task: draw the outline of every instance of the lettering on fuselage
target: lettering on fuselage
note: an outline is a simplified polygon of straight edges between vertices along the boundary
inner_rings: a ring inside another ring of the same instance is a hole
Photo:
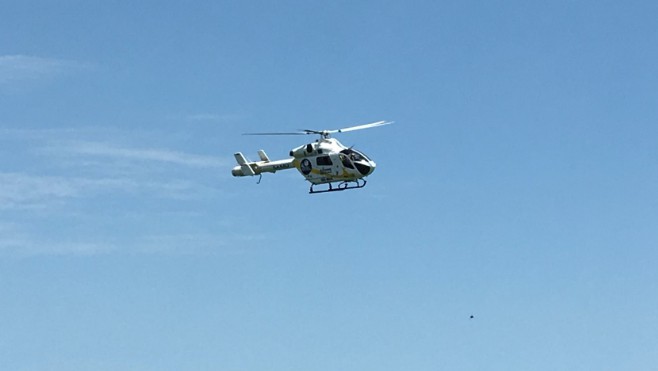
[[[293,165],[289,164],[281,164],[279,165],[274,165],[273,168],[275,170],[279,170],[292,168],[290,167]]]

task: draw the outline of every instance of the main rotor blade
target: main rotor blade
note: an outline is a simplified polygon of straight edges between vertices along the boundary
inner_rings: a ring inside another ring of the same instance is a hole
[[[260,136],[265,136],[284,135],[306,135],[309,133],[301,132],[272,132],[270,133],[244,133],[241,135]]]
[[[374,122],[372,123],[344,128],[335,130],[331,130],[327,132],[335,133],[339,133],[352,131],[365,129],[386,125],[391,124],[394,122],[381,121],[377,121],[379,122]]]
[[[303,129],[303,132],[306,134],[315,134],[320,135],[323,137],[327,137],[330,132],[330,131],[325,130],[319,131],[321,130]]]
[[[379,121],[371,123],[362,125],[360,125],[345,128],[332,130],[322,130],[302,129],[298,132],[275,132],[253,133],[243,133],[243,135],[261,135],[268,136],[291,135],[301,135],[316,134],[320,135],[324,138],[328,137],[329,134],[346,132],[365,129],[386,125],[394,123],[391,121]]]

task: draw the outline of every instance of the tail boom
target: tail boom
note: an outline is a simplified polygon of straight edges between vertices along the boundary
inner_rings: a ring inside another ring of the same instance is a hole
[[[232,176],[250,176],[259,175],[263,173],[274,173],[281,170],[285,170],[295,168],[294,163],[294,158],[273,161],[271,162],[263,150],[258,151],[261,161],[253,162],[249,162],[241,152],[235,153],[234,155],[238,164],[232,170]]]

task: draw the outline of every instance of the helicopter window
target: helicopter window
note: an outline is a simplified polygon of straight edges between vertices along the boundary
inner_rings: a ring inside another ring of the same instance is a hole
[[[316,158],[316,162],[318,166],[331,166],[332,164],[332,162],[329,156],[319,156]]]
[[[340,152],[348,156],[349,156],[350,159],[354,161],[368,161],[367,157],[361,153],[354,150],[350,148],[351,149],[345,149]]]
[[[349,157],[342,153],[341,152],[340,157],[341,161],[344,166],[348,168],[354,169],[354,166],[349,158]]]

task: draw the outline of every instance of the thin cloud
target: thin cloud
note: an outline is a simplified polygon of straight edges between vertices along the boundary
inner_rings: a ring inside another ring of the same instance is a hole
[[[207,194],[211,190],[191,182],[178,180],[168,181],[143,181],[127,178],[88,178],[33,175],[21,173],[0,173],[0,210],[23,209],[40,209],[70,199],[85,197],[92,197],[102,193],[147,194],[152,197],[156,197],[172,199],[187,199],[199,194]]]
[[[200,197],[212,197],[217,195],[219,191],[216,187],[206,184],[207,171],[182,177],[180,169],[214,169],[226,167],[227,160],[218,157],[199,155],[165,149],[143,148],[133,148],[104,142],[86,141],[61,141],[61,133],[37,130],[8,133],[10,137],[45,143],[31,148],[28,144],[25,156],[36,155],[39,166],[33,166],[29,172],[19,170],[0,172],[0,209],[37,209],[65,203],[72,199],[93,197],[110,194],[177,200],[188,200]],[[62,174],[52,174],[53,168],[64,171]],[[78,132],[74,131],[62,131],[69,136]]]
[[[49,256],[85,256],[106,255],[115,251],[118,249],[114,246],[106,244],[89,242],[79,242],[71,243],[59,242],[55,243],[35,240],[28,237],[21,238],[13,237],[7,238],[0,238],[0,252],[5,255],[12,255],[22,257]]]
[[[214,253],[227,246],[227,236],[204,233],[182,233],[178,234],[171,234],[149,235],[143,236],[138,244],[139,248],[138,252],[141,253],[151,254],[155,253],[162,254],[178,254],[183,255],[205,253]]]
[[[30,150],[34,153],[45,154],[50,158],[74,155],[78,161],[87,161],[91,158],[116,159],[147,162],[148,161],[165,163],[196,168],[223,168],[233,162],[226,157],[219,157],[195,154],[160,148],[139,148],[123,146],[106,141],[82,140],[71,141],[61,139],[65,137],[97,136],[106,135],[124,137],[128,134],[124,132],[103,133],[98,130],[107,131],[107,128],[92,128],[32,129],[16,129],[0,128],[0,140],[27,140],[45,143]]]
[[[221,122],[236,121],[242,119],[244,115],[234,114],[227,114],[205,113],[194,113],[196,114],[191,114],[184,116],[184,120],[195,121],[206,121]]]
[[[128,243],[113,243],[105,241],[46,241],[33,237],[22,228],[4,228],[0,227],[0,231],[4,232],[0,236],[0,257],[7,256],[14,256],[24,258],[28,258],[44,256],[75,256],[82,257],[115,254],[172,255],[202,255],[229,254],[238,254],[246,252],[240,249],[230,248],[232,237],[224,235],[203,233],[190,233],[151,235],[138,236]]]
[[[141,138],[129,137],[130,133],[116,132],[100,132],[96,129],[73,129],[32,130],[22,129],[0,129],[0,134],[11,146],[4,152],[18,158],[6,158],[7,169],[0,170],[0,256],[26,257],[51,256],[91,256],[107,254],[209,254],[228,249],[230,238],[219,232],[205,233],[188,220],[199,216],[190,216],[190,212],[206,215],[194,207],[209,200],[217,200],[224,192],[216,184],[218,168],[224,167],[228,159],[202,155],[164,148],[135,147],[125,144],[126,140],[135,141]],[[164,230],[159,234],[156,227],[133,231],[129,215],[136,213],[143,215],[143,222],[150,226],[158,226],[163,216],[161,210],[175,210],[186,223],[173,230]],[[118,225],[130,226],[125,235],[112,232]],[[15,162],[29,166],[14,166]]]
[[[21,233],[16,235],[6,235],[0,236],[0,254],[5,255],[22,257],[49,256],[86,256],[105,255],[116,251],[117,247],[110,244],[91,242],[63,242],[41,241]]]
[[[79,257],[121,254],[214,254],[231,250],[231,238],[223,232],[228,227],[212,224],[207,230],[201,227],[207,220],[208,211],[203,207],[210,202],[219,202],[227,194],[218,184],[218,179],[229,176],[227,171],[216,171],[225,167],[229,159],[194,153],[177,147],[163,147],[145,143],[174,141],[161,133],[138,133],[115,128],[80,128],[40,129],[0,128],[0,153],[5,155],[0,175],[0,258],[29,258],[46,256],[66,256]],[[169,220],[175,228],[162,220]]]
[[[127,179],[94,179],[33,175],[22,173],[0,173],[0,209],[26,209],[41,208],[65,199],[80,197],[84,195],[105,191],[118,190],[126,191],[135,189],[137,185],[134,181]]]
[[[168,114],[164,118],[168,120],[182,121],[202,123],[226,123],[228,124],[237,122],[243,120],[248,117],[248,115],[235,113],[227,113],[205,112],[194,112],[190,113],[186,113]]]
[[[96,241],[81,239],[75,232],[70,236],[71,240],[55,239],[49,238],[48,240],[38,237],[39,233],[34,233],[34,226],[0,222],[0,258],[7,256],[26,258],[45,256],[77,256],[81,257],[114,254],[176,255],[196,255],[233,254],[244,253],[244,250],[231,248],[237,238],[233,235],[224,233],[205,233],[191,232],[152,234],[137,235],[121,242],[108,240],[101,238]]]
[[[17,173],[0,173],[0,209],[27,208],[31,208],[41,206],[45,203],[57,199],[73,197],[79,194],[79,187],[69,180],[64,178],[57,177],[37,176],[33,176]]]
[[[35,233],[30,233],[28,228],[15,223],[10,223],[0,222],[0,255],[8,256],[7,255],[23,257],[28,257],[48,255],[55,255],[59,256],[64,255],[89,256],[108,253],[116,250],[116,247],[110,244],[95,242],[78,242],[74,241],[66,242],[43,241],[35,237]]]
[[[153,161],[173,164],[190,167],[203,168],[217,168],[226,166],[226,161],[216,157],[191,154],[175,151],[156,149],[146,149],[119,147],[105,143],[95,142],[78,142],[65,146],[65,151],[77,154],[95,156],[125,159],[141,161]]]
[[[86,68],[84,64],[74,61],[50,58],[46,58],[21,55],[5,55],[0,57],[0,85],[21,81],[38,80],[58,76],[76,69]]]

